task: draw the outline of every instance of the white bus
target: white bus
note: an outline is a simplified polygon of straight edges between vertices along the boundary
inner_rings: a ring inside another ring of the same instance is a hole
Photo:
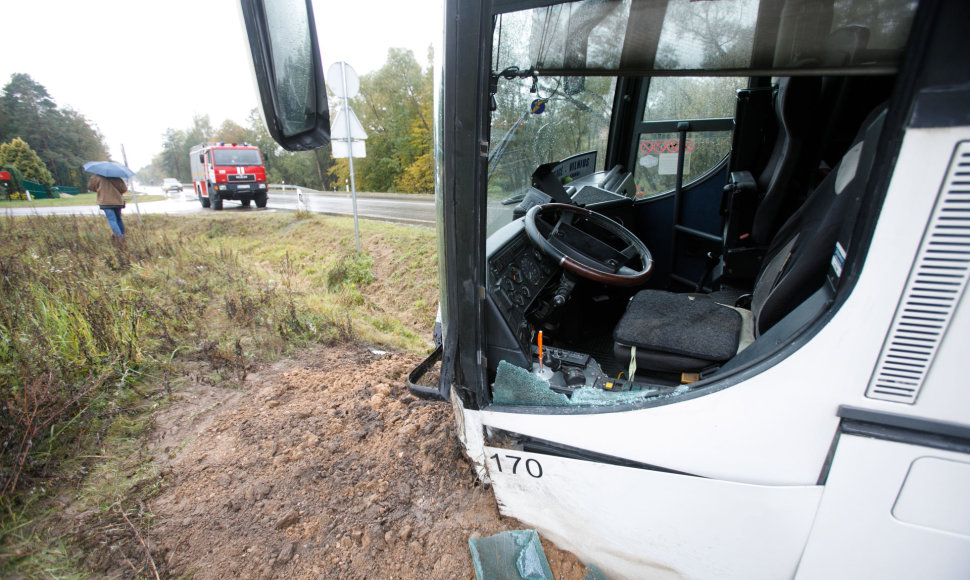
[[[964,303],[970,257],[970,3],[923,0],[579,0],[446,0],[444,38],[437,59],[436,190],[441,290],[439,348],[409,379],[414,393],[449,400],[455,412],[458,434],[482,481],[490,483],[500,508],[614,578],[970,578],[970,386],[963,358],[970,357],[970,304]],[[268,123],[291,149],[326,143],[327,110],[308,88],[323,86],[320,65],[273,68],[281,55],[317,54],[312,22],[302,10],[273,10],[271,0],[242,0]],[[280,48],[274,29],[301,30],[308,50]],[[440,384],[421,387],[423,371],[440,363]]]

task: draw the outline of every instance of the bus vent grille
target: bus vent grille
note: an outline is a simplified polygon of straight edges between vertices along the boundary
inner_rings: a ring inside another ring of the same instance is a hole
[[[899,307],[866,394],[870,398],[911,404],[915,402],[945,332],[967,284],[970,273],[970,142],[960,142],[955,152]]]

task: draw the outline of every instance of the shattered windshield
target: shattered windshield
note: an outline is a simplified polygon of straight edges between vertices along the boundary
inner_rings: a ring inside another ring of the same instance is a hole
[[[623,29],[630,9],[630,1],[584,2],[559,5],[501,15],[497,20],[493,33],[493,86],[488,169],[488,235],[512,220],[512,210],[530,186],[532,173],[539,165],[558,161],[577,154],[595,152],[595,170],[602,170],[616,85],[615,77],[554,76],[530,73],[538,67],[559,67],[566,63],[591,63],[608,68],[617,66]]]
[[[540,164],[559,161],[576,154],[596,151],[595,171],[602,170],[615,88],[615,78],[586,78],[583,89],[570,95],[565,89],[571,78],[552,78],[500,80],[495,98],[496,108],[492,115],[488,171],[488,235],[511,220],[513,208],[530,187],[532,174]],[[534,83],[537,91],[531,92]]]

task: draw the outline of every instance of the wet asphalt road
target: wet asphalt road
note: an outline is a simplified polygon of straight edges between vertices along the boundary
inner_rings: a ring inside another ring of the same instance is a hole
[[[432,196],[360,193],[357,200],[358,214],[360,218],[428,226],[435,225],[435,204]],[[266,210],[258,210],[254,207],[242,207],[240,203],[230,200],[224,202],[224,212],[277,211],[296,211],[302,203],[306,211],[331,215],[353,215],[351,195],[342,193],[303,192],[302,200],[295,191],[282,192],[273,190],[270,194]],[[214,211],[203,208],[190,192],[180,196],[176,194],[169,199],[136,204],[129,202],[124,214],[129,217],[139,211],[143,213],[190,214]],[[10,208],[0,210],[0,215],[101,215],[98,206],[62,206],[60,207]]]

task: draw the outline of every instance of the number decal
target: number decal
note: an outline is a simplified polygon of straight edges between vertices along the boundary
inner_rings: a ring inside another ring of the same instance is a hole
[[[526,462],[525,467],[528,474],[534,478],[542,478],[542,468],[538,461],[530,458]],[[535,473],[533,472],[535,469]]]
[[[543,470],[540,463],[535,459],[530,458],[525,461],[525,470],[528,475],[536,479],[541,478],[543,474]],[[504,455],[505,460],[512,461],[511,472],[514,475],[518,475],[517,469],[522,459],[520,456]],[[502,464],[502,458],[496,453],[488,458],[495,461],[496,468],[500,473],[504,472]]]

